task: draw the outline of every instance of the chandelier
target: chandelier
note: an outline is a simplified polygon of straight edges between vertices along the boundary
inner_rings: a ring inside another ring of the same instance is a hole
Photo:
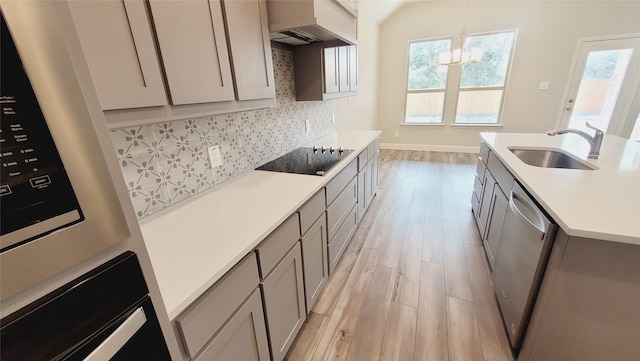
[[[467,51],[464,50],[465,40],[467,35],[465,31],[468,12],[468,3],[467,1],[463,26],[463,30],[460,36],[460,43],[462,48],[457,48],[447,52],[441,52],[439,55],[439,62],[438,71],[446,71],[447,66],[460,64],[475,63],[481,61],[483,53],[482,49],[477,47],[472,48]]]

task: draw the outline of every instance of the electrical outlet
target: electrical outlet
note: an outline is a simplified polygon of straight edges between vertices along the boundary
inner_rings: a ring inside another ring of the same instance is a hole
[[[331,112],[331,122],[334,123],[335,123],[335,112]]]
[[[394,136],[394,137],[398,138],[396,137],[399,137],[399,132],[397,131],[395,131]]]
[[[311,124],[310,119],[306,119],[305,122],[305,129],[308,134],[311,130]]]
[[[222,160],[220,150],[218,145],[216,145],[208,148],[209,160],[210,165],[212,169],[218,167],[222,165]]]

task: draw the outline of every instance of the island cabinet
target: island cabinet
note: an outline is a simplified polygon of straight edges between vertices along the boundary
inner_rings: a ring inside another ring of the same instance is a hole
[[[325,191],[322,189],[315,194],[298,212],[302,236],[300,242],[301,242],[303,258],[303,270],[305,290],[305,297],[307,313],[310,312],[326,283],[329,275],[327,256],[327,239]]]
[[[294,214],[290,217],[272,233],[255,249],[258,256],[262,291],[271,351],[272,361],[281,361],[290,347],[306,318],[306,314],[302,257],[300,242],[300,224],[298,215]]]
[[[275,99],[275,89],[265,1],[231,1],[209,0],[173,1],[150,0],[147,7],[143,1],[69,1],[68,6],[103,110],[116,111],[106,113],[108,122],[124,122],[146,117],[165,119],[180,116],[220,113],[264,106],[265,102],[243,103],[252,100]],[[156,106],[165,107],[146,111],[134,109]],[[154,49],[157,41],[159,53]],[[133,109],[129,112],[119,111],[124,109]]]
[[[640,244],[622,243],[568,235],[564,230],[559,229],[554,242],[530,321],[517,361],[557,361],[574,360],[587,361],[610,360],[640,360],[640,344],[638,340],[640,329]]]
[[[333,272],[345,251],[357,227],[357,212],[356,208],[357,198],[357,159],[355,159],[336,175],[326,186],[327,220],[327,228],[329,273]]]
[[[251,253],[240,262],[219,281],[205,293],[176,319],[176,323],[187,358],[199,361],[204,360],[224,361],[228,360],[269,361],[269,348],[261,298],[258,286],[260,281],[255,253]]]
[[[508,204],[508,196],[514,178],[495,155],[488,148],[485,143],[481,143],[481,149],[476,170],[476,175],[472,197],[472,208],[490,266],[493,267]]]
[[[325,100],[356,95],[358,87],[358,54],[356,45],[329,47],[314,44],[305,46],[299,46],[294,49],[294,76],[296,92],[296,100],[303,101]]]

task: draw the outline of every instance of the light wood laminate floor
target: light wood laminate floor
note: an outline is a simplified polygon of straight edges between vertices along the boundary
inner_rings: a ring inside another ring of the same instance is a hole
[[[287,356],[287,361],[346,360],[356,361],[381,360],[513,361],[494,296],[489,268],[470,207],[476,160],[476,154],[388,150],[381,150],[379,190],[342,259],[313,309]]]

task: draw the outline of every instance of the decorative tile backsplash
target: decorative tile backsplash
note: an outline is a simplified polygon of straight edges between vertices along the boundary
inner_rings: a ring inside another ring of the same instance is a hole
[[[111,137],[138,220],[257,167],[336,129],[330,118],[336,107],[335,100],[320,102],[295,102],[295,95],[292,51],[272,49],[276,90],[277,106],[273,108],[152,124],[111,130]],[[219,145],[222,157],[222,165],[212,170],[209,166],[207,148],[213,145]],[[304,126],[307,118],[311,123],[311,131],[307,133]]]

